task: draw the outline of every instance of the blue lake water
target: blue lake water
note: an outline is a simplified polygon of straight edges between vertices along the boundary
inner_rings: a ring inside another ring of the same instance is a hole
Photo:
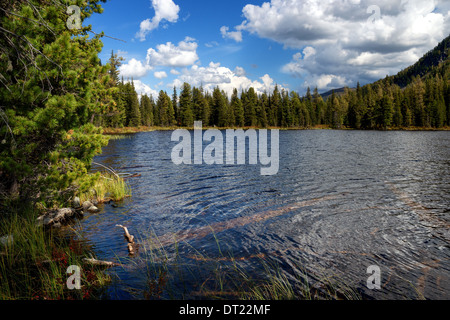
[[[161,298],[198,299],[206,290],[233,291],[233,279],[226,274],[231,260],[237,262],[244,272],[256,277],[265,275],[261,261],[271,261],[294,284],[299,274],[308,274],[311,286],[327,277],[355,288],[363,298],[384,299],[450,299],[450,269],[450,132],[402,132],[308,130],[304,131],[279,131],[279,172],[274,176],[261,176],[260,165],[175,165],[171,159],[171,150],[177,144],[171,141],[171,130],[135,134],[124,139],[113,140],[94,161],[112,167],[118,171],[141,175],[127,180],[132,188],[132,197],[114,207],[109,204],[102,206],[102,212],[87,216],[80,223],[78,230],[92,245],[100,259],[120,260],[125,266],[111,270],[116,276],[109,290],[112,299],[141,299],[149,286],[149,279],[162,270],[154,268],[160,259],[169,276],[167,288],[162,290]],[[125,240],[117,223],[126,226],[138,239],[140,246],[138,255],[129,258]],[[380,268],[381,289],[371,291],[367,286],[367,268],[374,265]],[[218,269],[223,278],[217,280]]]

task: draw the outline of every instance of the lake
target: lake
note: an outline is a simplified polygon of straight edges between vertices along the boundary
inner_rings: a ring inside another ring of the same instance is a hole
[[[167,281],[158,294],[161,298],[202,299],[207,291],[227,292],[232,296],[235,284],[230,274],[236,267],[254,278],[267,276],[265,261],[295,284],[299,274],[307,275],[311,286],[327,279],[353,287],[364,299],[450,299],[450,251],[450,136],[449,132],[294,130],[279,132],[279,171],[275,175],[261,176],[260,165],[175,165],[171,159],[171,152],[176,143],[171,141],[171,130],[140,133],[111,142],[94,161],[111,167],[119,172],[141,175],[127,180],[132,188],[132,197],[114,206],[106,203],[99,214],[86,215],[77,229],[92,245],[99,259],[121,261],[125,266],[110,270],[117,276],[107,291],[112,299],[142,299],[146,290],[155,291],[162,273]],[[129,257],[122,230],[116,224],[124,225],[139,239],[139,253],[134,257]],[[368,280],[373,274],[369,266],[379,267],[380,289],[369,289]]]

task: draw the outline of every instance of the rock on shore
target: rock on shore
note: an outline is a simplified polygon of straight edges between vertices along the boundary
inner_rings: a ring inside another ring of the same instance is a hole
[[[52,210],[48,212],[48,213],[41,216],[37,219],[39,225],[48,226],[57,226],[65,221],[74,217],[76,213],[76,210],[72,208],[61,208],[63,209]]]
[[[77,215],[83,215],[83,212],[96,213],[101,210],[96,206],[98,202],[85,201],[81,204],[80,198],[75,197],[72,202],[73,208],[66,208],[51,210],[43,215],[37,219],[38,225],[45,226],[60,227],[63,223],[68,221],[69,219],[73,219]]]

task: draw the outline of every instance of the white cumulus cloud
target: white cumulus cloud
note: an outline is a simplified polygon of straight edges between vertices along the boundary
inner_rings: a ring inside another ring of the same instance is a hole
[[[181,75],[169,86],[181,87],[184,82],[186,82],[194,86],[200,87],[201,86],[207,91],[212,92],[216,86],[225,91],[230,97],[235,87],[239,92],[242,90],[246,90],[252,87],[259,93],[267,92],[268,93],[272,92],[275,86],[274,80],[267,74],[259,78],[259,80],[252,80],[245,76],[245,70],[241,67],[236,67],[234,71],[228,68],[223,66],[219,63],[210,62],[209,66],[203,67],[194,64],[191,68],[183,68]]]
[[[158,72],[154,72],[154,76],[159,79],[167,78],[168,75],[167,74],[165,71],[156,71]]]
[[[185,40],[180,42],[176,45],[170,42],[163,44],[157,45],[156,50],[152,48],[148,49],[147,54],[147,64],[151,66],[185,67],[192,65],[197,62],[199,58],[196,52],[198,45],[192,38],[186,36]]]
[[[178,21],[179,15],[180,7],[171,0],[151,0],[153,9],[155,10],[155,16],[151,19],[146,19],[140,23],[140,30],[136,35],[141,41],[145,41],[147,34],[158,27],[161,22],[165,20],[173,23]]]
[[[133,80],[136,92],[138,93],[139,98],[143,95],[145,94],[149,96],[151,96],[151,94],[154,98],[158,96],[158,91],[155,90],[146,84],[145,84],[140,80]],[[126,82],[126,83],[131,81],[129,80],[124,82]]]
[[[239,30],[233,31],[229,31],[229,27],[225,26],[222,26],[220,29],[221,34],[223,38],[229,38],[234,40],[237,42],[242,42],[243,38],[242,37],[242,32]]]
[[[144,64],[140,61],[133,58],[128,62],[129,63],[123,64],[119,67],[120,74],[125,78],[132,78],[136,79],[144,77],[152,68],[152,67],[146,64]]]
[[[327,89],[337,84],[347,83],[351,85],[357,81],[370,82],[390,74],[394,74],[415,62],[447,36],[450,28],[450,5],[448,0],[306,0],[269,0],[260,5],[247,4],[242,11],[244,19],[238,31],[246,31],[259,37],[275,41],[289,48],[301,50],[289,62],[282,67],[282,71],[297,77],[304,77],[309,84],[315,80],[317,84]]]

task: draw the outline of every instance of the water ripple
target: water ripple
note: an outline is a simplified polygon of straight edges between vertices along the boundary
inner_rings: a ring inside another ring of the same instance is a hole
[[[449,226],[450,180],[450,135],[446,132],[389,132],[325,131],[280,131],[280,170],[276,176],[260,176],[259,166],[251,165],[185,165],[175,166],[170,159],[171,144],[169,132],[140,133],[127,139],[112,141],[95,160],[124,172],[141,174],[141,178],[129,179],[134,196],[117,209],[106,205],[101,214],[87,217],[82,223],[82,230],[106,258],[127,253],[114,225],[120,223],[141,236],[144,246],[152,231],[169,251],[174,242],[190,244],[176,249],[189,260],[193,258],[192,247],[218,260],[225,258],[218,250],[216,240],[220,240],[222,246],[244,261],[247,268],[253,268],[252,257],[270,257],[278,261],[288,276],[300,265],[314,278],[319,270],[340,276],[346,283],[354,284],[365,296],[382,299],[424,298],[435,299],[449,298],[450,242]],[[366,288],[367,268],[371,265],[379,265],[382,271],[382,290],[372,291]],[[120,276],[134,283],[138,277],[136,269]]]

